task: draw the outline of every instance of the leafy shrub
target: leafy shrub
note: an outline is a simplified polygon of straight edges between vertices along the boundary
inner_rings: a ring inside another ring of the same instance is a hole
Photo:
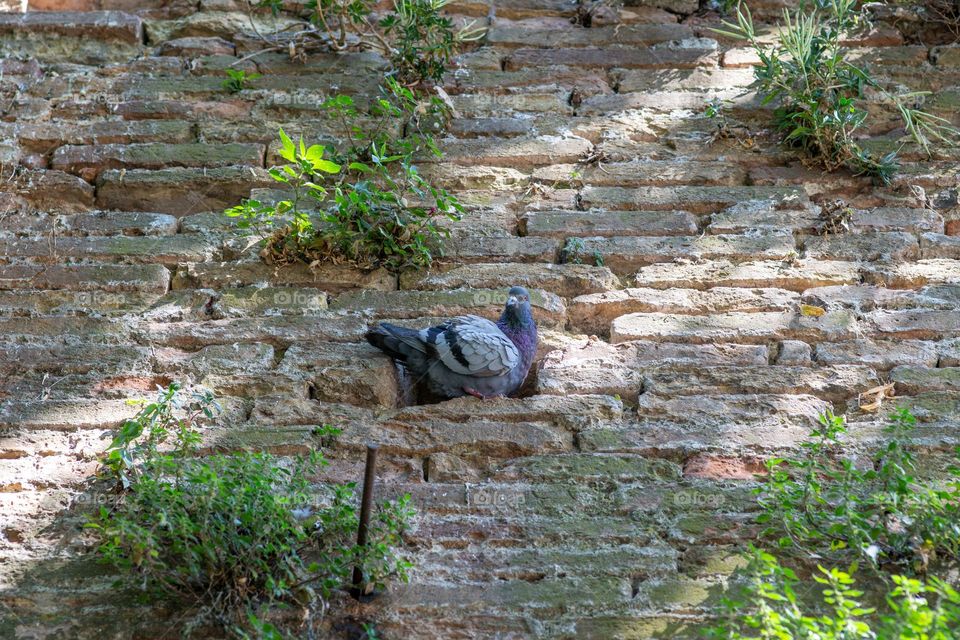
[[[374,12],[376,4],[373,0],[311,0],[306,5],[313,28],[298,32],[300,46],[307,46],[306,38],[312,38],[312,44],[339,51],[354,48],[364,48],[378,51],[390,61],[393,77],[408,87],[440,82],[452,58],[466,43],[480,39],[486,31],[472,23],[458,30],[454,29],[453,22],[441,13],[451,0],[394,0],[393,10],[377,20]],[[261,0],[260,7],[269,7],[276,15],[282,7],[282,0]],[[291,41],[292,50],[297,49],[298,41]]]
[[[878,567],[896,567],[899,571],[923,573],[931,559],[957,559],[960,555],[960,467],[951,466],[942,487],[915,477],[917,461],[905,442],[916,421],[906,409],[892,413],[886,432],[889,438],[866,469],[858,468],[852,460],[836,456],[846,430],[844,418],[830,414],[821,417],[820,425],[802,445],[803,455],[796,459],[779,458],[768,461],[769,476],[759,491],[759,501],[764,510],[760,521],[769,525],[764,535],[778,537],[778,547],[837,561],[860,559]]]
[[[389,59],[397,78],[401,83],[411,86],[427,82],[440,83],[451,59],[466,42],[479,39],[485,33],[485,29],[469,26],[455,32],[451,19],[442,16],[440,12],[451,0],[395,0],[393,13],[387,15],[379,23],[386,37],[390,39]]]
[[[330,116],[341,124],[345,148],[331,150],[330,159],[323,158],[327,151],[320,145],[295,144],[281,129],[281,157],[289,163],[269,170],[272,178],[291,187],[293,198],[270,204],[253,199],[225,211],[242,229],[251,229],[265,239],[264,260],[275,263],[347,262],[362,268],[384,267],[396,271],[429,266],[437,255],[442,255],[442,241],[449,233],[440,220],[458,220],[462,209],[456,198],[443,189],[428,183],[414,163],[419,154],[441,155],[431,132],[445,119],[445,105],[437,98],[424,102],[417,99],[411,90],[389,78],[382,94],[369,111],[374,123],[362,121],[363,115],[351,97],[342,95],[327,100],[323,106]],[[275,230],[278,221],[285,223]]]
[[[585,244],[583,238],[568,238],[561,249],[560,262],[568,264],[584,264],[583,260],[585,253]],[[604,262],[602,254],[598,251],[594,251],[591,257],[595,266],[604,266]]]
[[[361,565],[367,583],[381,586],[390,575],[406,579],[410,564],[396,549],[412,514],[408,496],[383,506],[372,525],[369,546],[359,547],[351,542],[358,524],[352,484],[328,486],[329,500],[316,505],[310,480],[326,463],[319,451],[287,461],[265,453],[244,452],[230,455],[199,456],[199,428],[213,420],[215,406],[210,395],[198,396],[188,403],[180,400],[178,385],[173,384],[122,425],[104,460],[104,472],[119,481],[122,490],[113,508],[101,507],[86,526],[98,536],[101,557],[123,571],[142,588],[199,609],[187,632],[201,624],[215,623],[239,638],[252,630],[265,637],[281,637],[275,626],[257,617],[255,610],[276,602],[323,609],[331,592],[349,582],[353,565]],[[335,430],[323,429],[323,435],[336,434]]]
[[[727,640],[754,640],[778,638],[786,640],[952,640],[960,621],[960,594],[944,580],[932,578],[926,582],[899,575],[891,577],[895,587],[885,596],[889,612],[876,615],[875,608],[864,605],[861,600],[863,592],[855,588],[855,564],[848,570],[818,568],[812,579],[819,585],[818,601],[810,604],[796,595],[802,586],[805,592],[810,583],[800,579],[794,571],[784,566],[771,554],[752,546],[749,550],[748,583],[743,587],[741,599],[725,599],[726,619],[705,631],[706,637]]]
[[[247,71],[228,68],[224,71],[228,77],[220,84],[224,89],[230,93],[237,93],[248,88],[248,82],[261,77],[261,74],[255,73],[247,73]]]
[[[959,133],[949,125],[949,121],[911,106],[925,94],[921,92],[893,95],[878,84],[865,69],[846,60],[846,54],[841,45],[842,38],[862,24],[860,13],[856,10],[857,0],[816,0],[793,14],[784,10],[784,22],[773,45],[767,46],[758,39],[750,12],[745,6],[737,8],[736,23],[724,21],[726,29],[714,30],[719,34],[738,39],[746,39],[759,57],[760,65],[755,68],[756,86],[765,103],[775,102],[775,123],[785,145],[798,150],[829,172],[845,166],[857,174],[868,174],[888,183],[897,166],[896,151],[877,159],[859,145],[857,134],[869,115],[859,103],[868,87],[895,105],[904,125],[916,143],[929,155],[931,140],[950,141]]]

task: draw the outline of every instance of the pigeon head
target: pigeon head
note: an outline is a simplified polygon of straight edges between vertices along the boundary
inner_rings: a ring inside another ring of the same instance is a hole
[[[501,322],[505,323],[513,327],[522,327],[530,325],[534,322],[529,300],[529,293],[525,288],[517,286],[511,288],[508,292],[508,296],[504,310],[501,317]]]

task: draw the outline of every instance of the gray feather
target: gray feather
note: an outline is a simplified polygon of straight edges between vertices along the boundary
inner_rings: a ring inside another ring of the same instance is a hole
[[[436,336],[434,345],[437,357],[447,368],[458,374],[483,377],[504,375],[517,366],[521,357],[516,346],[493,322],[477,316],[468,315],[455,318],[442,325],[445,330]],[[422,338],[427,338],[428,329],[420,332]]]

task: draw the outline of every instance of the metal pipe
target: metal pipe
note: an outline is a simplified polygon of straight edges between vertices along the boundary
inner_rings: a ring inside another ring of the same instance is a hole
[[[367,543],[370,516],[372,511],[376,461],[378,446],[374,444],[368,444],[360,513],[357,541],[358,547],[365,547]],[[359,563],[354,568],[353,573],[351,594],[357,599],[364,595],[363,573],[362,568]]]

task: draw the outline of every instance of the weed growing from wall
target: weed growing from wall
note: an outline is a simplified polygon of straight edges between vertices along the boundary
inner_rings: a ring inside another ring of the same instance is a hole
[[[735,598],[725,600],[726,619],[705,631],[708,637],[739,640],[769,638],[833,640],[846,639],[952,640],[960,624],[960,594],[946,579],[960,558],[960,466],[953,464],[942,470],[944,477],[933,481],[917,478],[917,460],[908,443],[916,419],[903,408],[890,414],[885,441],[865,465],[843,455],[842,443],[847,432],[844,418],[828,413],[820,417],[820,425],[802,445],[799,458],[777,458],[767,462],[768,473],[757,493],[763,512],[758,521],[766,526],[757,545],[748,547],[747,581]],[[879,586],[886,599],[878,606],[865,604],[864,591],[857,588],[855,575],[860,566],[869,568],[874,594]]]
[[[188,635],[202,625],[215,625],[236,637],[287,637],[278,625],[268,620],[272,604],[302,609],[301,619],[319,621],[333,591],[347,585],[354,565],[361,566],[365,583],[381,587],[390,576],[406,580],[410,564],[400,551],[401,537],[412,516],[408,496],[383,504],[372,525],[370,543],[362,548],[353,543],[358,521],[353,485],[314,485],[312,480],[327,463],[319,451],[290,459],[254,452],[200,456],[201,429],[212,424],[217,409],[209,394],[185,400],[178,385],[172,384],[121,426],[103,461],[103,475],[116,480],[119,492],[115,504],[91,515],[87,528],[97,536],[101,558],[119,569],[132,585],[195,612],[187,628]],[[321,435],[335,435],[337,431],[326,428]]]
[[[784,11],[784,21],[773,44],[768,46],[759,40],[748,8],[742,5],[737,8],[736,23],[724,21],[725,29],[716,29],[717,33],[731,38],[747,40],[761,62],[755,69],[756,87],[765,102],[775,104],[774,121],[785,146],[795,149],[812,162],[831,172],[844,166],[856,174],[871,175],[883,182],[888,182],[897,168],[897,153],[893,152],[877,158],[859,144],[859,133],[864,127],[869,112],[862,106],[866,88],[870,88],[895,106],[905,128],[915,142],[929,155],[933,141],[953,142],[959,132],[950,126],[948,121],[913,106],[926,94],[918,92],[895,95],[887,91],[874,80],[865,68],[849,62],[840,41],[861,25],[861,13],[855,8],[858,0],[818,0],[795,12]]]
[[[281,130],[281,157],[289,163],[270,169],[270,176],[288,187],[292,197],[272,204],[251,199],[226,211],[226,215],[237,219],[238,227],[256,232],[265,241],[261,255],[268,263],[346,263],[365,269],[384,267],[394,271],[429,266],[442,252],[442,241],[449,233],[442,221],[459,219],[462,207],[454,196],[421,176],[416,160],[424,155],[441,156],[432,132],[446,119],[446,107],[439,98],[420,99],[409,89],[389,77],[380,97],[365,114],[350,96],[339,95],[326,101],[322,107],[339,123],[344,142],[338,150],[293,141]]]
[[[278,33],[264,38],[274,48],[284,48],[278,44],[285,42],[292,56],[313,48],[340,51],[354,49],[378,50],[391,64],[391,76],[408,87],[422,86],[441,82],[450,61],[466,44],[481,39],[487,30],[472,23],[459,29],[442,13],[451,0],[394,0],[392,10],[380,15],[376,11],[376,3],[369,0],[311,0],[306,5],[309,26],[299,31]],[[269,7],[274,14],[278,14],[283,5],[282,0],[260,0],[259,7]]]

